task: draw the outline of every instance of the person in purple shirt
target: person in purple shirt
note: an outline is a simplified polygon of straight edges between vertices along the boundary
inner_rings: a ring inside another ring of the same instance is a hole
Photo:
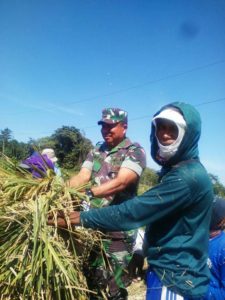
[[[31,156],[30,156],[24,160],[22,162],[19,166],[27,170],[33,174],[31,175],[35,178],[41,178],[45,177],[48,169],[52,169],[54,172],[54,165],[52,161],[46,156],[48,155],[42,155],[36,151],[34,151]]]

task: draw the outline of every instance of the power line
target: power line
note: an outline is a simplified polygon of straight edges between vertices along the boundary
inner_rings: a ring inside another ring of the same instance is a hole
[[[209,100],[195,105],[193,105],[197,107],[206,105],[214,103],[219,102],[225,101],[225,97],[220,97],[222,98],[213,99],[215,100]],[[152,115],[143,115],[145,116],[141,116],[129,119],[129,123],[133,121],[145,119],[151,119],[152,117]],[[92,126],[87,126],[80,129],[81,131],[87,129],[89,129],[94,128],[99,126],[97,125],[90,125]],[[38,132],[44,134],[49,134],[49,131],[40,131],[42,132]],[[24,134],[30,134],[27,132],[19,132],[17,133]]]
[[[200,66],[181,72],[165,76],[158,79],[153,80],[149,80],[145,82],[135,85],[125,88],[120,89],[115,91],[103,94],[97,96],[93,96],[88,98],[84,98],[83,100],[74,101],[70,102],[67,102],[67,104],[74,104],[91,101],[97,99],[121,93],[134,89],[140,88],[144,86],[149,85],[162,81],[181,76],[200,70],[216,65],[224,63],[225,61],[223,58],[222,60],[220,60]]]
[[[96,96],[89,97],[82,100],[75,101],[64,103],[67,105],[76,104],[90,101],[104,97],[105,97],[121,93],[134,89],[137,89],[147,85],[150,85],[159,82],[174,78],[181,76],[200,70],[216,65],[221,64],[225,62],[225,59],[223,59],[216,61],[200,66],[181,72],[162,77],[158,79],[146,81],[139,84],[135,85],[125,88],[120,89],[115,91],[103,94]],[[26,112],[17,113],[19,112],[15,113],[11,113],[11,115],[25,114]]]
[[[198,106],[203,106],[208,104],[212,104],[212,103],[225,101],[225,97],[221,97],[223,98],[220,98],[212,100],[206,101],[192,106],[200,107]],[[144,115],[146,116],[141,116],[129,119],[129,122],[143,119],[147,119],[147,118],[151,119],[152,117],[152,115]],[[94,126],[90,126],[82,128],[81,130],[93,128],[99,126],[97,125],[92,125]]]
[[[200,103],[194,106],[198,106],[196,107],[201,106],[213,103],[218,102],[224,101],[225,99],[225,97],[221,98],[220,98],[213,100],[209,101]]]
[[[193,105],[197,107],[206,105],[214,103],[219,102],[225,101],[225,97],[221,97],[223,98],[218,98],[213,100],[209,100],[195,105]],[[146,116],[141,116],[129,119],[129,123],[133,121],[135,121],[145,119],[151,119],[152,115],[144,115]],[[90,125],[92,126],[88,126],[81,128],[79,129],[81,130],[89,129],[94,128],[99,126],[97,125]],[[42,134],[46,134],[47,132],[49,135],[49,131],[42,131]],[[29,133],[23,132],[18,132],[23,134],[27,134]]]
[[[219,102],[225,101],[225,97],[220,97],[222,98],[219,98],[212,100],[205,101],[201,103],[195,105],[193,105],[197,107],[206,105],[214,103]],[[141,116],[129,119],[129,123],[130,122],[138,120],[147,119],[147,118],[151,119],[152,115],[143,115],[145,116]],[[97,125],[90,125],[92,126],[87,126],[80,129],[81,131],[87,129],[89,129],[94,128],[99,126]],[[49,135],[49,131],[41,131],[42,134],[48,133]],[[30,134],[27,132],[19,132],[17,133],[24,134]]]

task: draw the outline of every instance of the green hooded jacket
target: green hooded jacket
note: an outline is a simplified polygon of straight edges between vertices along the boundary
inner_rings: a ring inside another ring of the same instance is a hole
[[[158,185],[139,196],[129,200],[117,206],[113,206],[81,213],[81,222],[86,227],[105,229],[109,231],[121,230],[125,231],[146,225],[145,244],[144,249],[148,263],[152,270],[156,273],[163,284],[173,291],[185,297],[196,299],[205,295],[208,287],[209,277],[209,271],[207,265],[208,249],[209,227],[213,197],[212,186],[211,182],[205,169],[200,162],[198,156],[198,142],[201,131],[201,122],[199,114],[191,105],[179,102],[175,102],[163,107],[156,115],[162,110],[172,106],[177,108],[182,113],[187,125],[184,137],[175,155],[162,166],[162,176]],[[157,163],[162,164],[156,157],[158,146],[155,136],[155,129],[152,125],[151,140],[151,154],[153,158]]]

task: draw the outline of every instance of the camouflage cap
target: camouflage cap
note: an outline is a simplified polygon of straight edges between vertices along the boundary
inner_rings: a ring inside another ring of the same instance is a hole
[[[101,125],[102,123],[113,124],[121,122],[126,123],[127,123],[127,116],[128,116],[127,112],[119,108],[107,108],[102,110],[102,118],[99,122],[98,120],[98,125]]]

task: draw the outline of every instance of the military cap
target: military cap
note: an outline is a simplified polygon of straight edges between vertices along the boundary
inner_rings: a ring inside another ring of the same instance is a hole
[[[126,123],[127,123],[127,112],[119,108],[107,108],[102,110],[102,119],[98,121],[98,125],[101,125],[102,123],[113,124],[121,122]]]

